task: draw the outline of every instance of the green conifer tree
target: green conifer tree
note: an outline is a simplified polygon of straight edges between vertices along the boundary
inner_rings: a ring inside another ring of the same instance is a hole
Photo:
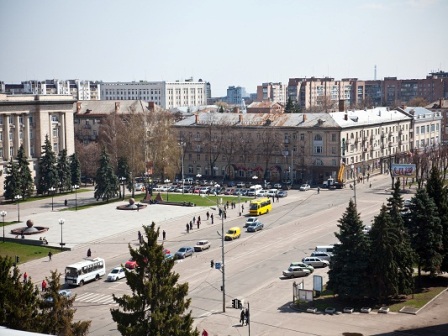
[[[71,184],[72,186],[77,185],[79,186],[81,183],[81,167],[80,162],[76,153],[75,153],[70,156],[70,176]]]
[[[143,227],[146,236],[139,248],[134,249],[129,246],[130,253],[138,265],[136,272],[126,271],[126,281],[131,290],[132,294],[119,297],[113,295],[114,300],[118,303],[121,309],[111,309],[112,318],[117,324],[117,328],[122,335],[146,335],[195,336],[199,335],[197,329],[192,330],[193,319],[190,312],[184,313],[189,307],[191,299],[187,299],[188,291],[188,284],[178,284],[179,275],[172,271],[174,261],[165,257],[163,246],[157,243],[159,229],[155,229],[154,221],[150,226]]]
[[[448,190],[444,183],[443,178],[440,173],[439,169],[434,165],[431,170],[430,176],[426,184],[426,189],[428,194],[433,200],[437,208],[442,227],[442,242],[443,248],[442,255],[443,259],[440,271],[444,272],[448,272]]]
[[[19,148],[17,157],[18,171],[19,169],[21,195],[23,199],[25,199],[31,196],[34,186],[32,175],[29,167],[29,163],[24,150],[23,143]]]
[[[6,175],[4,183],[4,195],[5,199],[14,200],[16,195],[21,195],[21,182],[19,168],[18,164],[11,158],[6,167]]]
[[[100,166],[96,173],[96,182],[94,196],[97,200],[101,199],[107,201],[117,195],[119,187],[118,182],[118,178],[114,173],[113,168],[110,162],[110,159],[105,149],[103,148],[100,159]]]
[[[38,178],[37,187],[37,193],[40,194],[48,193],[50,188],[58,186],[58,174],[56,166],[56,157],[53,151],[51,143],[47,135],[46,135],[44,144],[42,147],[42,154],[39,160]]]
[[[67,151],[68,150],[64,149],[60,152],[57,163],[58,181],[58,185],[60,190],[66,191],[72,189],[70,164],[67,155]]]
[[[291,97],[288,97],[288,100],[284,110],[284,113],[293,113],[294,111],[294,104],[292,100],[291,101]]]
[[[368,266],[368,258],[369,244],[367,238],[362,232],[363,224],[356,209],[354,202],[350,200],[349,204],[341,219],[338,220],[339,233],[334,233],[341,243],[334,246],[333,255],[330,265],[329,275],[328,288],[341,297],[351,299],[361,298],[368,294],[368,285],[369,281]]]
[[[419,189],[413,198],[410,207],[410,212],[409,221],[406,222],[410,236],[411,244],[417,256],[418,272],[419,277],[421,277],[421,270],[427,271],[434,275],[440,271],[442,260],[442,253],[443,249],[442,242],[442,228],[435,204],[428,194],[425,189]]]

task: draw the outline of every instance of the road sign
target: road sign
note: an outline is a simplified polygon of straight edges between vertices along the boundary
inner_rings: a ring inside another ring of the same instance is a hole
[[[221,268],[221,262],[215,262],[215,269],[216,269],[220,270]]]

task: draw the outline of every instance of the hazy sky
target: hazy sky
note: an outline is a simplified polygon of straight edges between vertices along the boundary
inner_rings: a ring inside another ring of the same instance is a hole
[[[192,77],[196,80],[201,78],[211,83],[213,96],[225,96],[227,87],[232,85],[245,87],[248,92],[256,92],[256,86],[264,82],[287,82],[290,77],[321,77],[373,79],[376,64],[378,80],[388,75],[400,78],[424,78],[431,71],[448,70],[448,0],[187,0],[120,0],[76,0],[0,0],[0,80],[11,83],[32,79],[84,79],[110,81],[166,80],[171,81]]]

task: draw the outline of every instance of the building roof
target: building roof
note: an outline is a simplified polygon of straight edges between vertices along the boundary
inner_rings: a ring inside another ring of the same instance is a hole
[[[142,113],[149,110],[149,105],[154,103],[141,100],[94,100],[86,101],[88,100],[78,101],[78,102],[74,104],[74,109],[75,113],[78,109],[77,115],[80,116],[85,114],[88,115],[108,115],[115,112],[117,102],[119,105],[118,112],[124,114],[125,114],[131,111],[134,111],[138,113]],[[154,104],[156,110],[161,108]]]
[[[409,121],[413,118],[409,116],[409,115],[398,110],[390,110],[389,108],[382,107],[376,108],[364,110],[357,110],[351,111],[335,112],[329,113],[338,125],[342,128],[350,128],[355,127],[372,125],[382,123],[392,123],[400,121]]]

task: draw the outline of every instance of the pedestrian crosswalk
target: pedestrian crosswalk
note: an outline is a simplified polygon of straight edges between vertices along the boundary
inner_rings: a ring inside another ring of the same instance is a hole
[[[112,295],[106,294],[93,293],[85,292],[87,293],[78,294],[76,297],[75,301],[78,302],[94,303],[106,305],[117,305],[117,304],[113,299]]]

